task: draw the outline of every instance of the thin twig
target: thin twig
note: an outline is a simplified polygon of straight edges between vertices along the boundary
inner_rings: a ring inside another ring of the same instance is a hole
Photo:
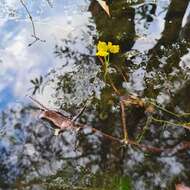
[[[79,112],[76,116],[72,118],[72,122],[75,122],[83,113],[86,108],[86,104]]]
[[[174,123],[169,121],[157,119],[157,118],[152,117],[152,120],[159,123],[162,123],[170,125],[179,127],[180,126],[186,129],[190,130],[190,126],[188,126],[184,123]]]
[[[151,101],[147,100],[146,101],[159,109],[165,112],[178,118],[185,116],[186,116],[190,115],[190,113],[178,114],[170,111],[161,106],[158,105]]]
[[[28,96],[32,101],[33,102],[37,104],[37,105],[41,107],[42,110],[48,111],[49,109],[42,104],[37,100],[32,97],[33,96]]]
[[[122,100],[120,102],[121,114],[121,118],[123,130],[124,138],[125,141],[128,141],[128,134],[126,124],[126,120],[125,113],[124,104]]]
[[[118,96],[121,96],[121,94],[117,88],[115,86],[110,76],[108,75],[107,75],[111,86],[115,92]]]
[[[32,36],[34,39],[34,41],[27,45],[30,46],[31,46],[38,41],[45,42],[45,40],[41,40],[36,34],[36,31],[34,22],[29,10],[28,9],[26,5],[23,0],[20,0],[20,2],[25,9],[31,22],[32,28],[33,33]]]
[[[125,82],[127,82],[127,79],[122,70],[122,68],[120,68],[115,65],[113,66],[117,71],[118,72],[122,75],[122,76]]]
[[[137,142],[140,143],[145,134],[148,127],[152,120],[152,116],[149,116],[146,121],[146,123],[144,127],[143,128],[142,132],[137,138]]]
[[[133,145],[144,151],[149,152],[156,153],[160,153],[164,150],[163,149],[156,147],[151,146],[142,144],[139,144],[138,142],[131,140],[127,138],[128,139],[124,139],[122,140],[118,138],[107,134],[97,129],[93,128],[91,128],[93,132],[97,132],[99,133],[104,137],[108,138],[108,139],[113,141],[116,142],[117,142],[124,145]],[[79,124],[80,127],[82,128],[86,127],[84,126]]]

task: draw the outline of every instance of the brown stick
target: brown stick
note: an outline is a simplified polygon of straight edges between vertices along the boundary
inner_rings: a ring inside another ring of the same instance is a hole
[[[120,102],[121,114],[121,118],[123,130],[124,138],[127,142],[128,140],[128,134],[126,124],[125,113],[124,104],[122,100]]]
[[[115,86],[110,76],[108,76],[108,78],[110,82],[110,84],[117,95],[121,96],[121,94]]]

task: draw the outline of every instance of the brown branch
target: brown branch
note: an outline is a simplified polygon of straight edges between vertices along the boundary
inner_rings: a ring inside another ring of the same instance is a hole
[[[128,134],[126,125],[125,110],[123,101],[121,99],[120,103],[121,115],[122,126],[123,128],[124,140],[127,141],[128,141]]]
[[[121,96],[121,94],[117,88],[115,86],[110,76],[108,76],[109,81],[111,86],[115,92],[118,96]]]

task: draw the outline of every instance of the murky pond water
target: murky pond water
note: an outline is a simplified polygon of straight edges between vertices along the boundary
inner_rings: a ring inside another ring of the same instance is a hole
[[[175,183],[183,183],[190,185],[190,170],[189,129],[182,127],[182,123],[189,123],[188,116],[178,116],[181,114],[190,112],[189,96],[190,62],[190,37],[189,33],[190,25],[189,17],[190,7],[188,0],[180,1],[176,0],[138,1],[114,0],[109,2],[111,17],[107,16],[96,1],[80,0],[60,0],[48,1],[44,0],[10,1],[0,0],[0,56],[0,112],[0,189],[44,189],[104,189],[109,190],[150,189],[174,189]],[[87,108],[78,120],[81,123],[86,124],[121,139],[123,135],[121,124],[120,97],[130,95],[154,102],[155,110],[149,112],[144,107],[130,106],[125,109],[127,127],[130,139],[136,139],[139,134],[143,134],[141,141],[142,145],[157,147],[165,151],[159,153],[155,151],[145,151],[133,145],[124,146],[105,137],[101,133],[93,132],[89,126],[79,133],[72,130],[68,130],[55,137],[50,123],[39,120],[40,111],[27,96],[32,95],[46,107],[59,111],[69,117],[74,117],[85,104]],[[97,40],[110,41],[121,46],[120,53],[110,56],[110,66],[108,72],[111,80],[104,80],[101,62],[95,55]],[[33,20],[28,19],[28,10]],[[121,92],[119,96],[116,91]]]

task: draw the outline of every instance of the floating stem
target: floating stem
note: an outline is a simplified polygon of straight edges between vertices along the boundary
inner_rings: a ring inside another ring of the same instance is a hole
[[[152,116],[149,116],[146,121],[146,123],[144,127],[143,126],[143,130],[141,134],[137,136],[137,142],[140,143],[145,134],[147,129],[148,129],[148,127],[152,120]]]

